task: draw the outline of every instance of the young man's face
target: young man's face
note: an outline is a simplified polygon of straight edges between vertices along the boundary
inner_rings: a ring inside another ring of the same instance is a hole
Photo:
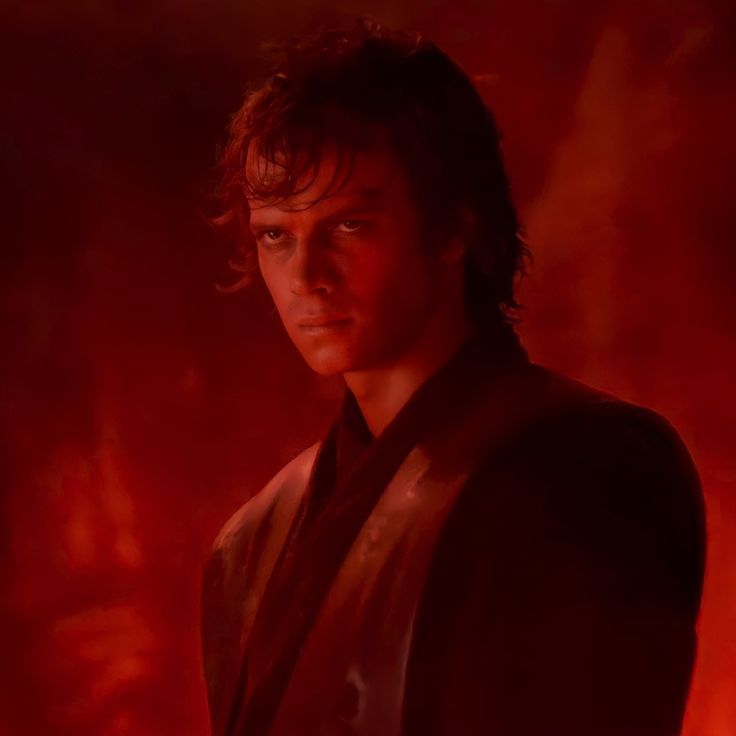
[[[314,203],[327,189],[337,168],[336,154],[328,148],[321,160],[317,178],[305,191],[279,204],[250,199],[250,228],[256,240],[260,270],[289,336],[312,369],[325,376],[389,365],[413,344],[435,305],[442,266],[438,257],[430,254],[422,241],[421,218],[403,165],[388,146],[380,145],[373,149],[357,153],[349,182],[338,192]],[[246,168],[264,164],[249,157]]]

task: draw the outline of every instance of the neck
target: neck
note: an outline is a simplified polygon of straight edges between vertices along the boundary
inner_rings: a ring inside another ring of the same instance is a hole
[[[473,327],[463,310],[456,314],[439,311],[434,318],[430,319],[415,340],[390,362],[368,369],[342,374],[347,385],[354,395],[369,428],[374,436],[379,435],[422,384],[450,359],[473,333]]]

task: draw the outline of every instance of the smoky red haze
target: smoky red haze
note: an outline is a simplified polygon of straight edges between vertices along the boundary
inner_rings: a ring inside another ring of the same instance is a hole
[[[736,25],[729,5],[710,2],[510,2],[288,3],[276,0],[270,4],[134,3],[5,4],[0,25],[3,177],[1,427],[5,461],[2,465],[3,668],[0,672],[0,734],[182,736],[208,733],[197,629],[199,576],[213,537],[229,515],[293,455],[319,437],[334,409],[340,386],[311,374],[285,336],[261,285],[227,296],[213,286],[227,276],[228,243],[206,225],[198,210],[219,141],[251,75],[264,69],[260,41],[288,37],[361,11],[427,33],[463,64],[497,114],[514,192],[536,261],[520,292],[527,309],[520,332],[533,359],[663,413],[679,430],[700,469],[708,507],[709,549],[698,658],[685,727],[685,736],[736,733],[736,550],[734,324],[736,117]]]

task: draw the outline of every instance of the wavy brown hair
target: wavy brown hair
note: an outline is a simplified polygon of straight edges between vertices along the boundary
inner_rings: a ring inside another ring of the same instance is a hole
[[[518,321],[519,304],[514,297],[515,284],[530,257],[512,200],[501,153],[499,133],[493,116],[467,74],[442,49],[417,33],[392,31],[374,21],[361,18],[353,29],[329,30],[308,39],[272,48],[281,57],[265,81],[247,91],[243,105],[232,117],[215,172],[217,184],[214,189],[215,213],[207,217],[214,226],[234,229],[237,247],[231,266],[243,276],[228,291],[246,284],[256,267],[254,243],[248,229],[248,198],[281,200],[307,188],[317,175],[324,145],[337,146],[339,162],[332,182],[337,190],[348,180],[355,152],[368,145],[377,132],[384,134],[410,176],[429,242],[438,243],[461,227],[460,209],[473,212],[474,230],[469,240],[465,266],[466,297],[471,315],[479,326]],[[273,179],[273,167],[262,167],[264,176],[245,176],[245,160],[250,151],[261,161],[276,163],[283,175]],[[307,183],[297,191],[297,183],[306,177]]]

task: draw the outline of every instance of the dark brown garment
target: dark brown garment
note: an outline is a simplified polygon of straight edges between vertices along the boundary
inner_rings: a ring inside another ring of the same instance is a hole
[[[457,412],[468,399],[467,387],[475,381],[487,380],[492,373],[511,363],[526,360],[526,355],[510,332],[505,340],[476,337],[463,344],[456,354],[420,387],[378,437],[371,435],[352,393],[346,390],[341,408],[320,450],[305,501],[266,590],[244,658],[240,690],[235,700],[231,724],[234,733],[255,736],[266,734],[288,682],[291,671],[327,592],[346,554],[389,481],[412,448],[448,413]]]
[[[705,541],[703,502],[696,471],[678,435],[661,416],[572,382],[529,362],[517,344],[509,343],[507,352],[494,350],[495,343],[472,341],[418,392],[381,436],[372,440],[363,433],[349,398],[321,447],[290,538],[268,584],[242,660],[238,649],[238,625],[249,585],[247,556],[260,547],[235,528],[211,558],[204,581],[202,627],[206,676],[215,734],[265,735],[318,607],[351,541],[407,452],[419,442],[440,454],[444,428],[461,425],[482,390],[501,381],[500,365],[514,379],[516,394],[507,402],[497,400],[498,415],[528,412],[530,420],[501,433],[463,489],[441,534],[417,611],[406,678],[403,724],[405,736],[462,734],[599,736],[670,736],[679,733],[696,648],[695,625],[702,587]],[[263,522],[253,534],[268,534],[269,524]],[[240,672],[240,688],[232,686],[235,671]],[[555,410],[531,411],[547,402]]]
[[[405,736],[436,736],[453,733],[510,736],[674,736],[680,733],[696,651],[696,626],[705,566],[705,514],[698,476],[687,451],[674,429],[655,412],[610,400],[560,413],[528,429],[476,473],[455,506],[438,545],[416,623],[405,700]]]

